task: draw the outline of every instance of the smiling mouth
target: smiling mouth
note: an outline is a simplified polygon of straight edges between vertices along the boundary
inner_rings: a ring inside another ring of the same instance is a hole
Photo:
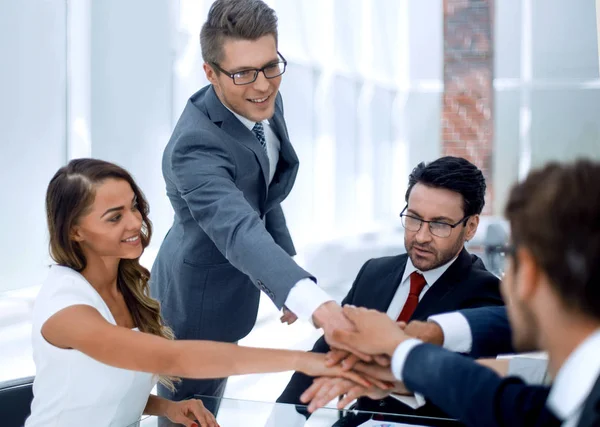
[[[249,99],[247,100],[253,103],[260,104],[265,102],[270,98],[270,94],[269,96],[262,98],[257,98]]]
[[[134,243],[138,241],[140,239],[140,235],[138,233],[137,235],[130,237],[126,239],[123,239],[122,242],[130,243]]]

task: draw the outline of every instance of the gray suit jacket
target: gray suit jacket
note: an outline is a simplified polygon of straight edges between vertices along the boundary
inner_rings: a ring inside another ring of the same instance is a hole
[[[281,95],[277,95],[274,115],[270,122],[281,143],[279,162],[272,183],[268,186],[269,166],[267,155],[255,136],[218,99],[213,88],[209,84],[190,98],[164,151],[162,168],[168,196],[175,212],[174,223],[164,239],[152,269],[151,294],[161,302],[162,315],[179,339],[206,339],[234,342],[247,335],[255,323],[258,307],[260,289],[270,297],[278,308],[282,307],[291,288],[300,280],[312,276],[290,259],[295,251],[280,204],[290,192],[296,178],[299,162],[289,139],[284,119]]]

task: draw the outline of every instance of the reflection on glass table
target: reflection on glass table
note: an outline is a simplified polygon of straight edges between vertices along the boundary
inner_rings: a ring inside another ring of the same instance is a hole
[[[308,420],[298,411],[304,411],[305,407],[288,404],[221,398],[194,396],[206,402],[212,400],[215,404],[220,399],[220,408],[217,416],[217,420],[221,427],[329,427],[353,427],[357,426],[370,427],[426,426],[441,427],[460,427],[464,425],[455,420],[436,418],[401,415],[380,414],[372,412],[357,411],[351,410],[342,411],[332,408],[322,408],[312,414]],[[161,417],[150,417],[144,416],[139,422],[127,427],[174,427],[179,425]]]

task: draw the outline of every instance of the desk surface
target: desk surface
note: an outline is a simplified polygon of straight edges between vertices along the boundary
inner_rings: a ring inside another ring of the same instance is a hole
[[[336,426],[347,427],[362,425],[372,427],[420,426],[451,427],[459,427],[463,425],[453,420],[437,418],[381,414],[376,415],[385,415],[385,421],[369,420],[377,413],[358,411],[339,411],[333,408],[322,408],[312,414],[308,420],[296,411],[296,405],[267,402],[220,398],[220,407],[217,416],[217,420],[221,427],[235,427],[239,426],[250,427],[328,427]],[[140,421],[128,427],[175,427],[176,425],[161,417],[144,416]],[[204,401],[210,400],[215,401],[219,399],[212,397],[196,396]],[[340,416],[344,417],[344,423],[340,422]]]

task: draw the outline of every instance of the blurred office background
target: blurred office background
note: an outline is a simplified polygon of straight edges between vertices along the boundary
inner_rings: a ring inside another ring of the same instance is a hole
[[[448,154],[467,156],[485,171],[489,187],[486,214],[493,218],[501,215],[509,186],[531,168],[553,159],[565,160],[583,156],[600,159],[600,86],[595,1],[589,0],[269,0],[279,17],[279,49],[289,63],[281,88],[290,136],[302,163],[296,185],[283,207],[299,251],[298,261],[317,274],[323,285],[340,298],[365,259],[404,250],[398,213],[402,210],[408,173],[417,163]],[[53,173],[71,158],[91,156],[118,163],[131,171],[150,201],[155,234],[144,260],[149,266],[173,218],[161,174],[161,154],[187,98],[205,84],[198,35],[212,0],[0,0],[0,276],[0,380],[33,374],[29,346],[29,314],[33,298],[49,264],[44,207],[44,192]],[[308,348],[316,334],[308,325],[279,326],[274,308],[268,303],[262,305],[258,326],[246,343],[258,345]],[[239,380],[242,387],[257,381],[273,381],[252,377]]]

